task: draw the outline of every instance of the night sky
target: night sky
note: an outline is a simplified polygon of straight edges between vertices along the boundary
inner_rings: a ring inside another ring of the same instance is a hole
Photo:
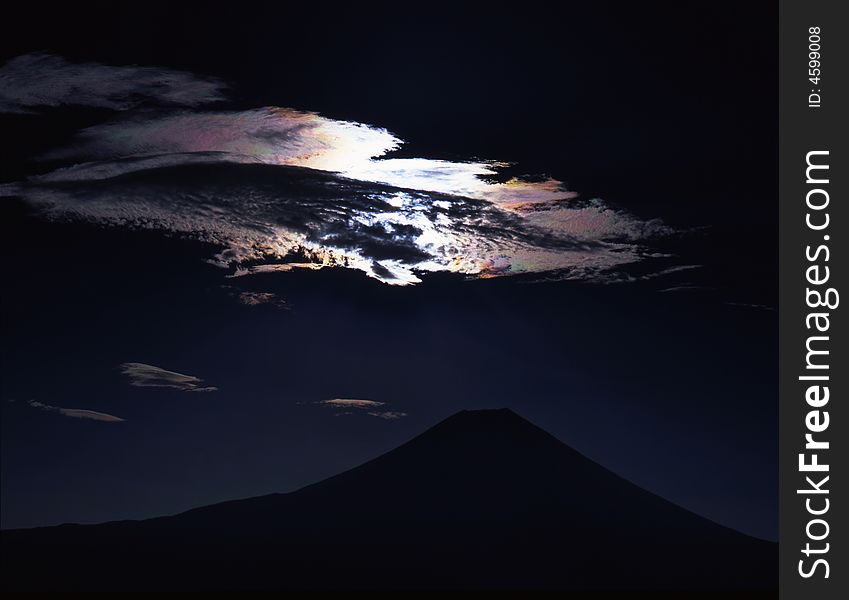
[[[155,516],[228,499],[296,489],[388,451],[459,409],[510,407],[601,465],[703,516],[758,537],[777,539],[777,279],[775,6],[767,2],[681,6],[564,2],[558,9],[526,2],[508,12],[482,7],[428,4],[416,9],[354,6],[342,12],[284,5],[209,7],[104,4],[22,16],[0,47],[0,238],[3,244],[2,347],[2,526],[6,528]],[[280,269],[284,262],[325,266]]]

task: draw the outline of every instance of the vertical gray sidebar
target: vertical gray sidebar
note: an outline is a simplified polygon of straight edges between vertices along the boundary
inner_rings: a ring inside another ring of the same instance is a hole
[[[849,108],[849,29],[845,1],[780,0],[779,170],[780,250],[780,594],[784,600],[844,598],[849,586],[849,542],[846,481],[849,477],[849,409],[849,356],[847,352],[849,292],[846,282],[847,265],[846,238],[849,234],[849,136],[844,115]]]

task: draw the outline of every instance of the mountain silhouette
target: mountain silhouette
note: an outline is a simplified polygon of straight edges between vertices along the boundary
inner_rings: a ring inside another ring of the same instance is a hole
[[[693,514],[611,473],[513,412],[505,409],[459,412],[392,451],[351,470],[299,490],[207,506],[173,516],[145,520],[6,531],[2,533],[3,584],[6,589],[147,590],[419,588],[724,589],[769,589],[777,583],[777,544],[754,539]]]

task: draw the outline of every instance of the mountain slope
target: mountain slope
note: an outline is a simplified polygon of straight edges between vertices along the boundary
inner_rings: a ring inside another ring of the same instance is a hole
[[[2,532],[4,586],[12,588],[107,589],[248,589],[384,587],[449,588],[758,588],[775,586],[777,547],[705,520],[614,475],[509,410],[459,412],[400,447],[364,465],[295,492],[222,503],[163,518],[89,526],[69,526]]]

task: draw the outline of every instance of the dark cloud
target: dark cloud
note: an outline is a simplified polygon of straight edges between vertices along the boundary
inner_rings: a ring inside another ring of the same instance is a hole
[[[35,53],[14,58],[0,68],[0,112],[14,113],[29,112],[34,107],[72,105],[97,107],[123,111],[147,102],[176,106],[195,106],[223,99],[224,84],[216,80],[181,71],[152,67],[128,66],[110,66],[97,63],[72,63],[55,55]]]
[[[396,420],[407,416],[407,413],[396,411],[373,411],[368,413],[368,415],[387,420]]]

